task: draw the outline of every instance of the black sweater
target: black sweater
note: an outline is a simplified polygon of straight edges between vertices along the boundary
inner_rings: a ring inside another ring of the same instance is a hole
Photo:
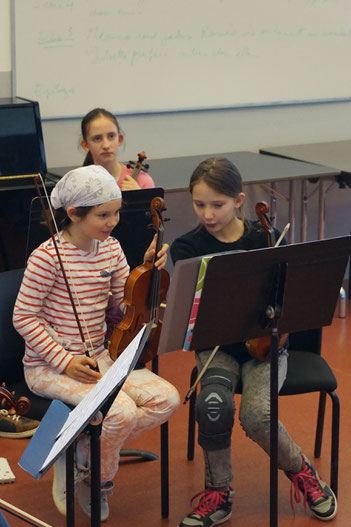
[[[268,241],[267,234],[262,227],[260,221],[245,220],[243,236],[237,241],[228,243],[220,241],[210,234],[205,227],[200,226],[174,240],[171,246],[170,252],[174,264],[176,261],[204,255],[236,250],[247,250],[258,249],[268,247]],[[223,351],[229,353],[242,363],[251,358],[247,351],[244,343],[238,343],[231,345],[222,347]],[[276,240],[280,235],[279,231],[274,229]],[[284,239],[282,244],[286,243]]]

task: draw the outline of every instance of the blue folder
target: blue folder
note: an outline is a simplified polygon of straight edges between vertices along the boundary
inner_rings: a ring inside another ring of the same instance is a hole
[[[50,466],[47,466],[44,471],[40,470],[47,456],[55,442],[58,434],[65,422],[71,410],[66,404],[58,400],[53,400],[39,426],[19,461],[19,465],[36,479],[40,479]]]

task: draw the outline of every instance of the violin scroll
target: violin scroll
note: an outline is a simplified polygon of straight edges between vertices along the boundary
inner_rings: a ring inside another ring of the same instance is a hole
[[[131,174],[131,178],[136,179],[140,171],[142,170],[146,173],[150,165],[144,163],[144,162],[147,158],[147,157],[144,151],[138,154],[138,159],[136,162],[132,161],[129,161],[127,165],[128,168],[132,168],[133,170]]]
[[[269,230],[268,219],[266,215],[268,214],[269,210],[269,206],[267,202],[263,201],[261,202],[257,202],[256,206],[255,207],[255,211],[256,215],[261,222],[263,228],[267,231]]]
[[[4,382],[0,388],[0,408],[8,410],[9,414],[23,415],[28,412],[31,406],[30,400],[26,397],[22,396],[16,401],[15,396],[15,392],[11,392],[5,388],[5,384]]]
[[[14,397],[15,392],[11,392],[6,389],[5,387],[5,383],[4,382],[0,388],[0,408],[2,409],[6,409],[10,410],[12,408],[16,406],[16,401]]]
[[[31,408],[31,404],[30,400],[26,397],[24,396],[22,396],[18,398],[16,408],[16,414],[21,416],[26,414],[30,409]]]
[[[275,244],[275,237],[274,230],[269,220],[267,215],[269,211],[269,206],[266,202],[262,201],[257,203],[255,207],[255,211],[257,216],[261,223],[262,227],[267,234],[268,243],[268,247],[273,247]]]
[[[164,201],[163,198],[159,197],[154,197],[151,202],[150,205],[150,211],[154,228],[154,229],[157,233],[161,227],[162,226],[163,226],[164,221],[162,217],[162,213],[165,209]]]

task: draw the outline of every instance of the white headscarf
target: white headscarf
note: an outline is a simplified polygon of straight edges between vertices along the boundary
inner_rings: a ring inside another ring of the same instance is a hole
[[[121,198],[121,191],[112,175],[104,168],[98,165],[90,165],[75,169],[65,174],[62,178],[56,185],[51,194],[51,202],[54,209],[58,209],[62,207],[66,210],[70,206],[76,207],[83,206],[93,206],[102,204],[112,200]]]

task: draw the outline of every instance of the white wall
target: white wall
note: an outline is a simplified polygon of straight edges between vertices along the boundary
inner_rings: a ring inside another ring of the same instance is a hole
[[[121,154],[121,160],[134,159],[138,151],[145,150],[149,158],[160,158],[198,154],[209,154],[229,151],[246,150],[257,151],[261,147],[324,141],[351,139],[351,102],[341,103],[314,104],[193,112],[130,116],[120,119],[120,123],[126,134],[126,145]],[[48,167],[76,165],[82,161],[83,154],[78,147],[80,135],[78,120],[55,120],[42,122]],[[339,190],[335,184],[328,194],[326,237],[349,233],[351,224],[349,201],[350,189]],[[3,91],[10,76],[11,64],[10,29],[10,0],[0,0],[0,87],[0,96],[11,95]],[[318,231],[316,224],[316,214],[317,200],[315,195],[311,201],[311,218],[309,226],[309,238],[315,238]],[[255,189],[255,193],[263,200],[261,189]],[[280,207],[287,208],[287,203],[281,200]],[[118,97],[118,87],[116,87],[116,97]],[[180,225],[180,232],[185,230]]]
[[[267,146],[346,139],[351,138],[351,103],[336,103],[332,104],[291,106],[176,113],[122,117],[119,122],[126,134],[126,145],[121,154],[122,159],[134,159],[138,151],[145,150],[149,158],[159,158],[243,150],[257,151],[261,147]],[[45,121],[43,125],[48,166],[62,166],[80,163],[83,154],[78,148],[80,133],[78,120],[62,121]]]
[[[294,106],[283,106],[197,112],[130,116],[121,118],[120,123],[126,134],[126,146],[121,155],[123,159],[134,159],[139,150],[145,150],[150,158],[158,158],[246,149],[256,151],[263,146],[347,139],[351,137],[351,103],[318,104]],[[48,166],[65,166],[79,163],[84,155],[78,150],[79,136],[79,121],[75,120],[44,121],[43,128]],[[0,76],[8,75],[11,69],[10,22],[10,0],[0,0]],[[116,85],[116,97],[118,97],[118,89]],[[2,96],[11,94],[1,92]],[[17,94],[25,97],[27,94]]]

